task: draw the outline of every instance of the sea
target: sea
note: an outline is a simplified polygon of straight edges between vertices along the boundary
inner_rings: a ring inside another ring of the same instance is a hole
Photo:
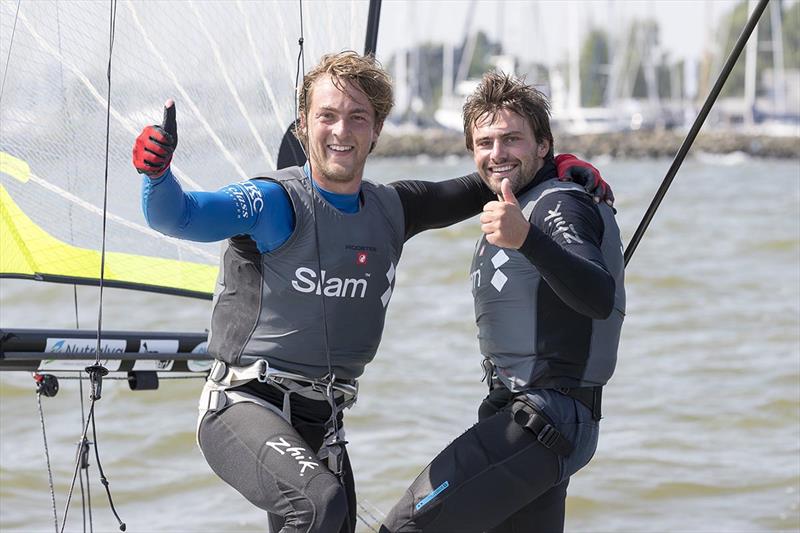
[[[568,489],[566,530],[572,532],[748,532],[800,530],[800,159],[768,160],[734,153],[721,156],[695,154],[684,162],[626,270],[627,308],[616,372],[605,389],[599,446],[593,460],[573,477]],[[358,532],[370,532],[432,457],[476,421],[478,405],[485,394],[467,270],[480,228],[476,217],[455,226],[415,236],[406,244],[380,350],[362,377],[359,401],[346,415],[345,425],[360,499]],[[94,451],[95,446],[117,510],[129,532],[211,532],[266,531],[266,516],[213,474],[195,445],[196,406],[201,379],[162,380],[157,391],[131,391],[125,381],[107,379],[96,407],[96,441],[89,459],[89,486],[75,483],[65,531],[118,532],[103,488]],[[0,372],[0,531],[46,532],[55,530],[44,442],[49,452],[59,524],[64,517],[88,395],[86,381],[64,380],[56,397],[41,397],[44,433],[31,374]],[[0,279],[0,324],[4,327],[97,329],[99,289]],[[106,289],[102,311],[104,329],[203,331],[209,324],[209,302]],[[624,242],[629,242],[672,161],[600,159],[594,161],[613,188]],[[367,164],[366,177],[383,182],[404,178],[444,179],[472,171],[471,159],[374,159]]]

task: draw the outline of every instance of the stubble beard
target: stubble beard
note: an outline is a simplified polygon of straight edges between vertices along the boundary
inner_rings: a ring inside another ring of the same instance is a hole
[[[533,169],[522,161],[518,160],[519,165],[515,174],[506,178],[497,178],[492,176],[488,168],[492,164],[488,163],[483,169],[482,176],[483,180],[492,191],[497,195],[501,195],[501,185],[502,179],[509,179],[513,193],[516,193],[527,185],[534,179],[536,172],[532,172]]]

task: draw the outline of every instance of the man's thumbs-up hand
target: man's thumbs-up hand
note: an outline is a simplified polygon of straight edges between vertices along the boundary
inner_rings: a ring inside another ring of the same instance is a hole
[[[486,238],[489,243],[500,247],[517,249],[521,247],[527,237],[530,225],[522,213],[518,202],[514,194],[509,179],[504,179],[501,183],[501,190],[497,201],[488,202],[484,207],[480,220],[482,231],[486,234]]]
[[[154,179],[161,177],[166,171],[170,165],[173,153],[177,145],[178,140],[175,104],[171,98],[165,103],[162,124],[145,127],[135,141],[132,153],[133,164],[139,173],[143,173]]]

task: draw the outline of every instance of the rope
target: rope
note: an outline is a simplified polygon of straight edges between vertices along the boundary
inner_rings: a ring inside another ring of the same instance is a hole
[[[106,136],[101,243],[99,287],[99,298],[97,328],[97,340],[94,365],[87,367],[91,388],[89,413],[83,425],[83,429],[79,443],[79,450],[67,500],[61,530],[63,532],[77,477],[79,472],[89,466],[86,459],[89,443],[86,438],[89,424],[92,426],[96,460],[102,483],[105,488],[111,510],[118,522],[120,531],[126,531],[126,525],[120,518],[115,508],[109,487],[108,481],[103,471],[98,451],[94,410],[96,402],[101,398],[102,378],[108,373],[107,369],[100,364],[102,330],[102,319],[107,227],[109,150],[110,138],[111,82],[113,49],[114,42],[117,0],[110,0],[109,35],[109,55],[107,71],[108,86],[107,91]],[[90,528],[92,528],[91,511],[91,500],[88,504],[90,521]],[[81,487],[83,490],[83,477],[81,477]],[[84,530],[85,528],[85,510],[84,512]],[[88,486],[88,471],[87,473],[87,488]]]
[[[674,159],[655,196],[642,219],[624,253],[624,263],[626,267],[636,249],[680,167],[724,85],[730,73],[733,69],[752,32],[766,7],[769,0],[761,0],[751,15],[724,65],[722,70],[697,117]]]
[[[376,526],[380,525],[382,521],[385,516],[379,509],[369,502],[365,500],[364,501],[370,505],[376,513],[381,515],[381,518],[376,517],[364,504],[360,499],[357,503],[362,512],[366,514],[372,520],[372,524],[368,523],[363,517],[362,513],[357,513],[358,519],[373,531],[377,532]]]
[[[43,411],[41,400],[41,392],[37,392],[36,396],[37,400],[39,415],[43,438],[44,447],[47,469],[52,507],[55,530],[58,533],[58,522],[54,486],[50,458],[49,449],[47,441]]]
[[[18,18],[21,1],[22,0],[18,0],[16,10],[9,47],[7,58],[2,81],[2,84],[0,84],[0,102],[2,102],[2,98],[10,61],[11,52],[13,47],[16,26]]]

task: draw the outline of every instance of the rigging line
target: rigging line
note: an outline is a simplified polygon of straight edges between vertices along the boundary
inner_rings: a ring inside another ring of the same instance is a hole
[[[141,42],[146,45],[149,55],[158,61],[164,75],[167,76],[181,96],[181,103],[188,106],[208,136],[218,148],[226,161],[234,168],[243,181],[251,178],[242,167],[236,157],[226,145],[208,121],[202,110],[198,107],[193,98],[182,84],[166,59],[160,47],[161,41],[156,39],[160,46],[157,46],[140,20],[135,6],[142,5],[145,9],[148,4],[144,3],[135,3],[130,0],[125,0],[133,21],[142,36]],[[176,172],[177,168],[175,163],[171,163],[170,167],[173,172],[181,181],[196,190],[205,190],[205,188],[197,184],[181,171]]]
[[[258,52],[251,28],[250,19],[246,14],[241,0],[237,0],[237,7],[244,21],[245,33],[251,52],[252,59],[256,65],[260,80],[269,101],[272,106],[272,110],[275,116],[276,122],[279,125],[285,124],[286,120],[282,115],[271,83],[265,74],[265,69],[261,57],[262,54]]]
[[[196,254],[210,260],[218,259],[214,255],[196,246],[189,244],[182,244],[180,240],[173,239],[147,227],[143,226],[114,213],[106,212],[106,217],[110,220],[145,235],[169,242],[173,245],[179,248]],[[102,208],[96,206],[44,179],[32,172],[28,174],[29,182],[35,183],[43,188],[52,192],[88,212],[102,217],[104,212]]]
[[[102,107],[108,105],[90,79],[76,65],[65,58],[56,50],[37,32],[35,27],[27,20],[24,13],[21,13],[20,19],[30,34],[43,50],[51,55],[69,69],[74,75],[86,88],[89,93],[97,102]],[[112,114],[116,121],[124,127],[126,131],[130,133],[134,136],[138,135],[139,129],[132,121],[124,117],[116,109],[111,109]],[[198,185],[174,164],[170,165],[173,172],[182,182],[189,184],[193,188],[197,190],[204,190]]]
[[[111,510],[119,523],[119,529],[124,532],[126,529],[126,524],[122,522],[116,510],[110,494],[109,483],[104,473],[100,460],[95,420],[96,422],[95,416],[91,417],[92,423],[92,429],[93,433],[95,457],[97,462],[97,467],[100,474],[101,483],[103,484],[106,490],[108,497]]]
[[[88,464],[83,463],[79,475],[83,532],[86,532],[87,514],[87,502],[89,507],[89,516],[90,530],[92,530],[91,515],[91,505],[90,488],[88,474]],[[59,67],[61,94],[66,122],[69,126],[70,134],[75,136],[72,117],[70,112],[69,103],[65,86],[63,62],[59,62]],[[73,284],[73,296],[75,323],[76,330],[80,330],[78,295],[77,284]],[[80,377],[78,394],[81,411],[81,428],[86,421],[83,397],[83,373],[78,376]],[[62,37],[60,19],[60,9],[57,2],[56,6],[56,18],[59,56],[63,56]],[[69,219],[70,241],[74,242],[73,207],[70,203],[68,212]],[[69,160],[73,162],[73,172],[68,174],[68,184],[77,172],[74,166],[75,156],[75,148],[71,143],[70,148],[72,156]],[[79,454],[88,445],[84,442],[79,442],[75,452]],[[58,526],[56,522],[56,533],[58,533]],[[84,475],[87,479],[84,486]],[[55,499],[53,502],[55,514]]]
[[[359,513],[357,513],[357,518],[367,527],[372,531],[377,533],[378,531],[374,526],[365,520],[363,516]]]
[[[374,515],[370,510],[365,507],[365,506],[360,499],[357,504],[360,508],[362,512],[357,514],[358,518],[373,531],[377,531],[363,518],[362,513],[364,513],[371,518],[374,524],[381,524],[382,520]]]
[[[624,263],[626,267],[656,212],[704,122],[735,65],[750,36],[757,24],[767,5],[770,0],[760,0],[758,6],[754,9],[726,61],[723,68],[685,139],[679,149],[669,169],[656,194],[642,219],[624,253]]]
[[[81,452],[78,456],[70,485],[64,510],[60,533],[63,533],[67,518],[76,480],[81,464]],[[94,414],[94,402],[91,402],[89,409],[89,413],[86,422],[84,423],[80,441],[81,443],[85,441],[89,423]]]
[[[276,163],[273,157],[269,152],[258,130],[257,126],[253,121],[229,73],[219,47],[213,36],[207,27],[194,2],[190,0],[189,5],[195,14],[200,29],[205,37],[221,77],[228,89],[229,93],[249,130],[263,157],[267,162],[270,167],[275,167]]]
[[[327,399],[332,411],[332,419],[334,440],[338,440],[338,414],[332,384],[335,378],[332,366],[329,344],[329,335],[327,327],[327,317],[324,290],[320,297],[322,316],[323,344],[325,353],[328,372],[329,385],[327,389],[328,395]],[[300,36],[298,41],[299,49],[295,82],[295,91],[299,88],[301,70],[305,75],[304,50],[304,36],[303,1],[299,0],[300,30]],[[316,249],[317,271],[322,272],[321,263],[319,231],[316,217],[316,201],[317,195],[313,181],[313,175],[310,171],[309,187],[312,197],[312,216],[314,223]],[[298,98],[295,98],[295,123],[297,126],[298,114]],[[304,109],[308,114],[307,102],[304,102]],[[335,473],[341,483],[340,471]],[[311,168],[309,159],[309,169]],[[302,93],[306,95],[307,91]]]
[[[42,431],[44,447],[48,477],[50,494],[51,498],[55,532],[58,533],[58,522],[53,479],[50,458],[49,449],[47,441],[43,411],[41,400],[41,391],[37,391],[36,396],[41,427]]]
[[[17,5],[11,36],[7,58],[2,81],[2,84],[0,84],[0,103],[2,102],[2,98],[10,61],[11,52],[13,47],[16,26],[19,15],[21,0],[17,0]]]
[[[102,315],[104,288],[104,282],[106,251],[107,229],[108,193],[108,178],[110,131],[111,86],[112,58],[116,9],[116,0],[110,0],[111,4],[110,30],[109,37],[109,56],[107,70],[107,78],[108,82],[107,93],[107,107],[105,161],[104,176],[103,199],[103,210],[101,234],[100,266],[99,285],[99,298],[97,328],[97,340],[95,358],[95,365],[100,365],[102,321]]]
[[[108,86],[107,93],[106,138],[104,181],[104,194],[100,265],[98,318],[97,325],[97,341],[94,365],[85,368],[89,374],[91,389],[89,415],[84,426],[80,443],[81,449],[76,462],[62,524],[62,533],[66,523],[67,515],[77,475],[84,462],[87,443],[86,438],[89,422],[92,425],[94,444],[98,470],[101,477],[101,482],[105,488],[111,510],[118,522],[120,531],[125,531],[126,525],[120,518],[115,508],[109,487],[108,481],[104,474],[100,460],[97,442],[96,426],[94,412],[96,402],[101,396],[102,378],[109,372],[100,362],[102,326],[102,318],[107,222],[106,216],[108,201],[108,173],[111,107],[110,103],[111,93],[111,77],[117,1],[110,0],[109,41],[109,55],[107,71]],[[90,510],[90,528],[91,526],[91,508]]]
[[[362,504],[361,500],[358,502],[366,512],[376,520],[376,522],[379,522],[386,517],[386,513],[366,499],[364,499]],[[372,510],[377,514],[382,518],[378,518],[369,513],[369,512],[364,506],[364,504],[369,504],[372,508]]]
[[[328,454],[335,453],[339,454],[337,465],[337,471],[333,472],[340,484],[344,487],[342,463],[344,451],[341,447],[334,450],[330,445],[343,445],[339,437],[338,411],[333,387],[335,376],[333,371],[330,352],[325,299],[324,291],[320,295],[320,302],[322,314],[323,345],[325,353],[328,372],[327,400],[331,409],[332,433],[331,442],[326,438],[325,443],[328,447]],[[295,91],[299,91],[300,75],[301,71],[305,75],[303,0],[299,0],[300,35],[298,42],[299,48],[295,81]],[[318,196],[313,183],[313,173],[309,172],[310,177],[308,178],[310,190],[316,249],[317,271],[322,272],[321,263],[319,229],[316,216],[316,201]],[[295,97],[295,128],[298,128],[298,116],[299,98]],[[345,518],[348,530],[351,526],[350,523],[351,519],[348,511]],[[306,114],[308,113],[307,102],[303,101]],[[310,169],[310,161],[306,155]],[[307,91],[302,91],[305,96]]]
[[[77,443],[76,454],[76,460],[80,466],[79,474],[78,478],[80,483],[83,532],[86,532],[87,514],[87,508],[88,510],[90,531],[93,531],[91,502],[90,483],[88,469],[88,455],[89,447],[92,443],[85,438]],[[84,487],[84,476],[86,484]]]

